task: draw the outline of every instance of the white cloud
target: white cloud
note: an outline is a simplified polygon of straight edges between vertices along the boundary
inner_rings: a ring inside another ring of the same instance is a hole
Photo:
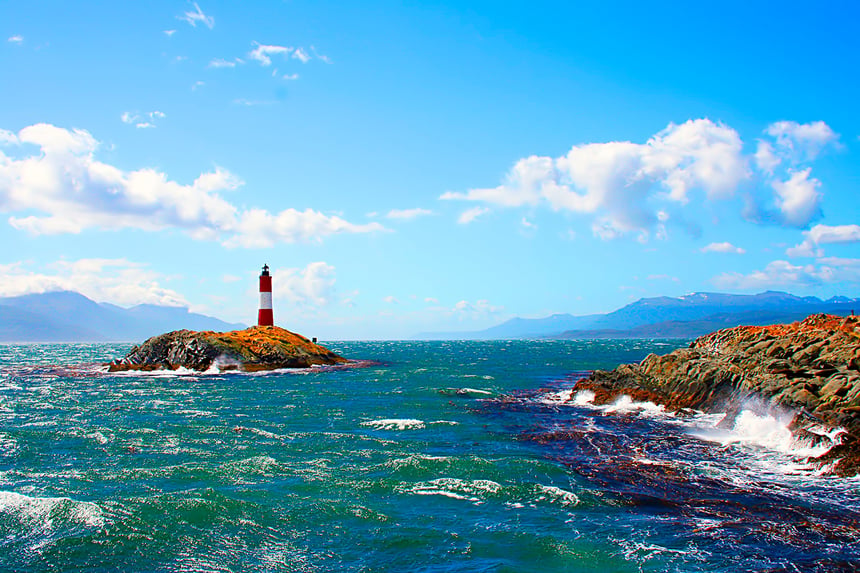
[[[106,302],[126,306],[146,303],[171,306],[188,306],[188,301],[174,290],[163,287],[159,283],[166,277],[148,269],[146,265],[122,259],[81,259],[74,261],[59,261],[39,265],[35,271],[28,267],[34,266],[21,262],[0,266],[0,297],[65,290],[78,292],[98,302]]]
[[[419,217],[433,214],[433,212],[429,210],[421,208],[413,208],[409,209],[393,209],[385,216],[390,219],[410,220]]]
[[[860,225],[853,224],[847,225],[833,226],[818,224],[813,227],[808,231],[804,231],[804,241],[796,246],[787,249],[786,254],[792,257],[798,257],[803,256],[807,257],[818,256],[823,256],[823,252],[819,247],[826,244],[842,244],[856,242],[860,242]]]
[[[266,45],[256,42],[252,42],[256,47],[248,53],[248,57],[258,62],[264,66],[268,66],[272,64],[271,56],[276,55],[283,55],[287,56],[294,50],[292,47],[288,47],[276,45]]]
[[[327,64],[332,64],[333,62],[328,56],[320,54],[313,45],[310,48],[315,57],[320,60]]]
[[[465,318],[474,319],[498,314],[504,310],[504,307],[492,305],[489,301],[482,299],[472,303],[463,299],[456,303],[451,311],[454,315],[460,318]]]
[[[820,153],[822,149],[831,144],[837,144],[839,136],[824,121],[818,121],[802,124],[792,121],[779,121],[768,126],[765,132],[776,140],[776,145],[796,161],[812,160]]]
[[[388,304],[399,304],[399,302],[397,298],[392,295],[390,295],[383,298],[383,302],[387,303]]]
[[[213,17],[208,16],[204,13],[196,2],[193,2],[194,11],[188,11],[181,15],[176,17],[179,19],[185,21],[193,27],[196,27],[198,23],[201,23],[210,29],[214,27],[215,22]]]
[[[538,226],[530,221],[525,217],[522,217],[521,221],[520,223],[523,229],[527,231],[533,231],[537,230]]]
[[[166,36],[171,37],[172,37],[172,35],[176,33],[176,30],[174,29],[170,29],[172,30],[164,30],[163,32]]]
[[[242,98],[240,98],[233,100],[233,104],[251,107],[265,105],[272,105],[278,102],[271,100],[250,100]]]
[[[837,143],[838,136],[823,121],[808,123],[778,122],[769,126],[765,133],[771,140],[759,139],[755,155],[745,155],[739,134],[728,126],[705,119],[697,119],[670,125],[641,144],[625,141],[575,145],[562,157],[531,156],[518,160],[498,187],[472,189],[465,192],[446,192],[439,197],[444,200],[467,200],[500,207],[515,207],[545,205],[556,211],[566,211],[588,215],[593,218],[592,229],[596,236],[607,239],[634,233],[640,241],[667,236],[665,222],[672,210],[677,211],[691,200],[695,191],[701,192],[707,202],[730,198],[744,185],[759,183],[763,177],[768,198],[754,202],[746,215],[790,226],[805,226],[820,214],[820,182],[810,176],[809,169],[797,168],[800,161],[813,159],[826,147]],[[785,173],[773,174],[781,165],[785,167]]]
[[[780,287],[795,288],[801,286],[813,286],[828,283],[845,282],[860,283],[860,259],[844,259],[830,258],[818,260],[817,264],[795,265],[783,260],[772,261],[764,269],[754,271],[746,275],[739,273],[724,273],[714,278],[713,282],[720,287],[725,288],[745,290],[754,290],[766,288]]]
[[[304,269],[298,268],[276,269],[272,271],[273,281],[273,295],[276,301],[285,300],[290,304],[302,307],[319,307],[329,305],[336,297],[335,285],[336,281],[335,267],[324,262],[315,262],[308,264]]]
[[[295,73],[291,74],[286,74],[282,76],[282,79],[287,80],[295,80],[299,79],[299,74]]]
[[[439,303],[438,299],[431,297],[427,297],[423,299],[425,303],[430,304],[438,305]]]
[[[207,67],[212,68],[234,68],[239,63],[243,61],[237,58],[233,60],[227,60],[220,58],[213,58],[209,63]]]
[[[9,219],[10,225],[33,235],[68,233],[78,233],[87,229],[113,230],[130,228],[151,231],[180,229],[196,239],[219,240],[229,246],[266,247],[279,243],[316,241],[335,233],[363,233],[385,230],[377,223],[359,225],[309,209],[302,211],[287,209],[276,214],[259,209],[241,210],[220,196],[219,192],[234,190],[244,184],[240,178],[219,166],[212,172],[202,174],[189,185],[170,180],[166,174],[148,168],[126,171],[94,159],[98,142],[85,130],[68,130],[47,124],[38,124],[21,129],[15,137],[4,136],[7,145],[36,145],[39,150],[18,160],[0,152],[0,211],[14,214]]]
[[[303,48],[299,47],[294,50],[292,54],[292,58],[300,60],[302,63],[306,63],[310,61],[311,57]]]
[[[22,36],[18,35],[13,35],[8,38],[7,41],[11,43],[19,44],[23,43],[24,39]]]
[[[806,226],[811,221],[820,215],[820,203],[823,195],[817,190],[820,186],[820,181],[814,178],[810,178],[811,168],[798,171],[789,171],[790,178],[785,181],[772,181],[772,186],[775,191],[775,203],[781,215],[784,224],[801,227]]]
[[[599,219],[593,226],[595,234],[604,238],[615,237],[634,231],[641,236],[655,231],[658,221],[657,212],[648,200],[659,200],[684,205],[692,189],[703,189],[710,200],[732,196],[739,183],[750,176],[747,163],[741,152],[742,144],[737,132],[726,126],[701,118],[678,125],[672,124],[642,144],[621,141],[576,145],[564,156],[557,158],[534,156],[518,160],[501,185],[494,188],[472,189],[465,193],[447,192],[439,198],[478,201],[498,206],[513,207],[545,203],[553,209],[594,215]]]
[[[757,166],[763,173],[772,174],[774,170],[782,161],[780,157],[775,153],[772,145],[768,142],[759,140],[757,146],[757,150],[754,157]]]
[[[192,91],[196,91],[199,87],[201,87],[205,85],[205,82],[201,81],[197,81],[191,86]]]
[[[136,112],[123,112],[120,118],[123,123],[133,125],[137,128],[155,128],[156,126],[155,121],[166,118],[166,114],[157,110],[148,113],[140,114]]]
[[[477,218],[491,211],[485,207],[478,206],[469,209],[461,213],[457,221],[460,224],[468,224],[472,222]]]
[[[735,246],[728,242],[713,242],[699,250],[703,253],[713,252],[720,253],[742,254],[746,253],[745,249]]]

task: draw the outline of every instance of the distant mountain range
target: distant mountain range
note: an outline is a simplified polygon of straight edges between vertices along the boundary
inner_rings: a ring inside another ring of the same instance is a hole
[[[643,298],[611,313],[578,316],[558,314],[538,319],[514,318],[486,330],[466,332],[424,333],[415,337],[421,339],[502,339],[535,338],[584,339],[597,338],[692,338],[720,329],[740,325],[760,325],[796,321],[815,313],[846,315],[856,310],[860,313],[860,298],[835,297],[825,300],[814,297],[800,297],[784,292],[769,291],[753,295],[740,295],[717,293],[695,293],[680,297],[665,297]]]
[[[188,308],[151,305],[146,304],[125,308],[106,303],[97,303],[79,293],[68,291],[63,291],[4,298],[0,298],[0,342],[65,342],[88,341],[139,341],[168,331],[181,329],[227,331],[244,328],[244,324],[232,324],[207,316],[189,312]]]

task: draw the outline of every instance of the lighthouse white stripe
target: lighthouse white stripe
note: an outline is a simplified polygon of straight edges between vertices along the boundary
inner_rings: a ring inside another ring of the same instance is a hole
[[[260,304],[259,309],[267,309],[272,310],[272,292],[260,292]]]

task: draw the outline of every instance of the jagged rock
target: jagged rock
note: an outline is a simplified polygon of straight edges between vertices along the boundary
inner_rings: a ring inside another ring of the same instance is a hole
[[[203,372],[216,364],[220,370],[239,370],[254,371],[284,368],[302,368],[314,365],[329,365],[348,362],[344,358],[296,333],[274,326],[256,326],[247,329],[222,333],[208,331],[198,332],[186,330],[175,331],[150,338],[139,346],[134,346],[124,358],[113,361],[108,366],[109,371],[175,369],[182,367]]]
[[[796,426],[800,432],[813,423],[845,427],[848,436],[839,448],[833,448],[821,461],[837,461],[833,468],[836,473],[847,474],[860,472],[860,368],[860,318],[820,314],[792,324],[764,326],[745,326],[721,330],[696,339],[688,348],[676,350],[664,356],[650,354],[639,364],[622,365],[612,371],[598,371],[577,383],[577,388],[594,390],[596,403],[605,403],[622,394],[647,395],[671,409],[692,409],[733,412],[751,397],[759,399],[766,408],[797,411]],[[731,424],[735,415],[730,415],[722,424]]]

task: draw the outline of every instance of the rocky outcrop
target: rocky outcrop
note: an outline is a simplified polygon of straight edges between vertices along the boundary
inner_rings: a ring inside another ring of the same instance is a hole
[[[256,371],[283,368],[302,368],[314,365],[330,365],[348,362],[344,358],[296,333],[274,326],[256,326],[247,329],[221,333],[209,331],[198,332],[186,330],[175,331],[150,338],[140,345],[132,348],[124,358],[113,361],[108,366],[109,371],[175,369],[182,367],[194,370],[204,371],[215,365],[221,370],[233,370]]]
[[[835,461],[834,472],[841,474],[860,473],[860,318],[819,314],[791,324],[764,326],[743,326],[721,330],[696,339],[689,346],[663,356],[651,354],[640,363],[622,365],[611,371],[597,371],[577,383],[577,388],[594,390],[596,403],[606,403],[622,393],[637,399],[654,401],[673,409],[689,408],[717,412],[728,412],[723,424],[731,424],[741,408],[753,407],[794,412],[793,431],[801,434],[813,424],[844,428],[847,432],[842,444],[831,449],[820,462]]]

